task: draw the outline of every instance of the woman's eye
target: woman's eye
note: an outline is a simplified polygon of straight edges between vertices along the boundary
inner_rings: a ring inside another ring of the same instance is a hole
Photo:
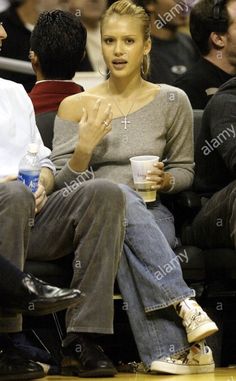
[[[113,41],[113,39],[111,38],[108,38],[104,39],[104,42],[107,44],[111,44]]]
[[[127,44],[133,44],[134,42],[134,40],[130,38],[127,38],[126,41]]]

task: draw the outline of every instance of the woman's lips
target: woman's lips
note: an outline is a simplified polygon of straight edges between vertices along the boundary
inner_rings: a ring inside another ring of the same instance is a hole
[[[121,70],[122,69],[126,66],[127,62],[128,61],[122,60],[117,60],[119,59],[115,60],[112,61],[113,67],[117,69],[117,70]]]

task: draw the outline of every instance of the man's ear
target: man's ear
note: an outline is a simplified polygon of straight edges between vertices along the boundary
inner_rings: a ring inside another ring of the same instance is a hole
[[[38,58],[35,52],[31,50],[30,50],[29,54],[29,58],[31,62],[32,66],[36,66],[38,63]]]
[[[156,9],[156,4],[154,0],[149,0],[151,1],[147,1],[145,6],[146,10],[150,13],[154,13]]]
[[[219,49],[223,49],[225,46],[225,36],[226,35],[215,32],[211,32],[210,36],[210,40],[212,44],[212,45]]]

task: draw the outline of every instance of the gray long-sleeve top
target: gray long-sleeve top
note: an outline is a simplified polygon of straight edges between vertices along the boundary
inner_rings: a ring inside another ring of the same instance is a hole
[[[193,119],[191,107],[186,95],[182,90],[166,85],[159,85],[162,87],[153,100],[136,111],[129,114],[128,117],[129,123],[126,130],[123,123],[124,117],[115,118],[112,122],[112,130],[95,149],[90,163],[97,178],[105,178],[113,181],[117,183],[123,183],[133,187],[133,183],[129,158],[133,156],[142,155],[159,155],[161,160],[166,160],[165,170],[174,176],[175,181],[170,193],[175,193],[192,186],[194,172],[193,153],[193,133],[192,129]],[[62,188],[67,182],[68,186],[79,174],[71,170],[67,163],[73,153],[78,137],[78,124],[60,119],[56,116],[54,131],[53,149],[51,158],[57,169],[56,183],[58,188]]]

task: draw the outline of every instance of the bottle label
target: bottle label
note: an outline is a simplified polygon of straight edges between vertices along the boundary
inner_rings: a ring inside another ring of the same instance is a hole
[[[34,193],[37,191],[39,178],[39,172],[37,171],[19,171],[18,177],[18,181],[19,180],[29,187],[32,192]]]

